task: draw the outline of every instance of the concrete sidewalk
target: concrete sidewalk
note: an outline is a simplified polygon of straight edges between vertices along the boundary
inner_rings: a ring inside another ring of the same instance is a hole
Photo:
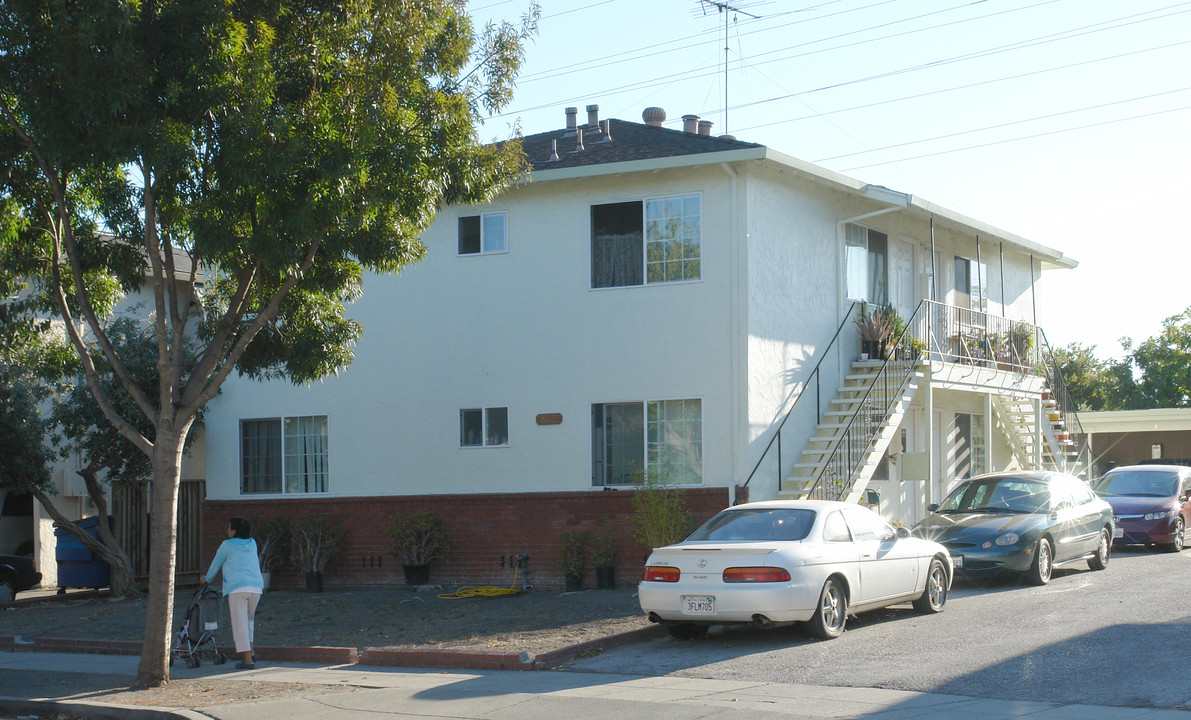
[[[591,718],[648,717],[652,720],[684,720],[696,715],[703,720],[754,720],[846,718],[1007,720],[1013,718],[1051,720],[1190,720],[1191,713],[1174,710],[1024,702],[878,689],[826,687],[787,684],[567,672],[449,671],[262,663],[253,671],[231,671],[229,666],[205,665],[196,669],[174,666],[173,678],[204,678],[218,692],[219,679],[338,686],[343,692],[321,692],[268,701],[203,707],[199,710],[113,706],[87,698],[128,685],[139,660],[131,656],[13,652],[0,654],[0,717],[63,712],[90,718],[122,718],[132,720],[167,718],[241,720],[282,717],[292,720],[351,720],[369,718],[444,718],[471,720],[545,720]]]

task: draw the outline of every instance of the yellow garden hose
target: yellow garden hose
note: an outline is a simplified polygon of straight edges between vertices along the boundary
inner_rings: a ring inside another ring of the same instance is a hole
[[[514,567],[514,575],[512,586],[508,588],[504,588],[495,586],[483,586],[479,587],[465,586],[452,593],[441,594],[437,596],[440,599],[464,599],[478,597],[496,597],[520,594],[522,591],[516,589],[517,578],[519,568]]]

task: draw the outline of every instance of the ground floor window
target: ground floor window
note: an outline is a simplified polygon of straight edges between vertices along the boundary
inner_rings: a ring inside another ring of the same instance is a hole
[[[241,425],[241,494],[280,493],[306,494],[327,492],[329,472],[327,415],[242,420]]]
[[[592,408],[593,469],[592,480],[594,486],[628,485],[641,484],[646,478],[667,484],[697,484],[702,482],[702,438],[701,399],[679,399],[638,402],[594,404]]]
[[[507,446],[509,441],[508,424],[508,407],[494,407],[488,408],[464,409],[460,411],[460,447]]]

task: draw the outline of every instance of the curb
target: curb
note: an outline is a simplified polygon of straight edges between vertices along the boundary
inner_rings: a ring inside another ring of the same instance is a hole
[[[210,720],[210,716],[189,709],[123,705],[97,702],[84,702],[69,700],[33,700],[0,696],[0,710],[18,716],[48,717],[52,718],[64,713],[86,718],[88,720]]]

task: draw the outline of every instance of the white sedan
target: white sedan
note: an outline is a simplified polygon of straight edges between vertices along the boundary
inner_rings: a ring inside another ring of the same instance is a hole
[[[912,536],[906,528],[895,528],[874,512],[856,504],[811,500],[755,502],[728,508],[715,515],[683,542],[655,549],[648,559],[639,591],[639,603],[652,621],[666,625],[673,638],[686,639],[702,636],[712,624],[751,623],[760,626],[805,621],[814,635],[827,639],[840,636],[849,614],[911,601],[918,612],[937,613],[944,607],[954,571],[945,546]]]

